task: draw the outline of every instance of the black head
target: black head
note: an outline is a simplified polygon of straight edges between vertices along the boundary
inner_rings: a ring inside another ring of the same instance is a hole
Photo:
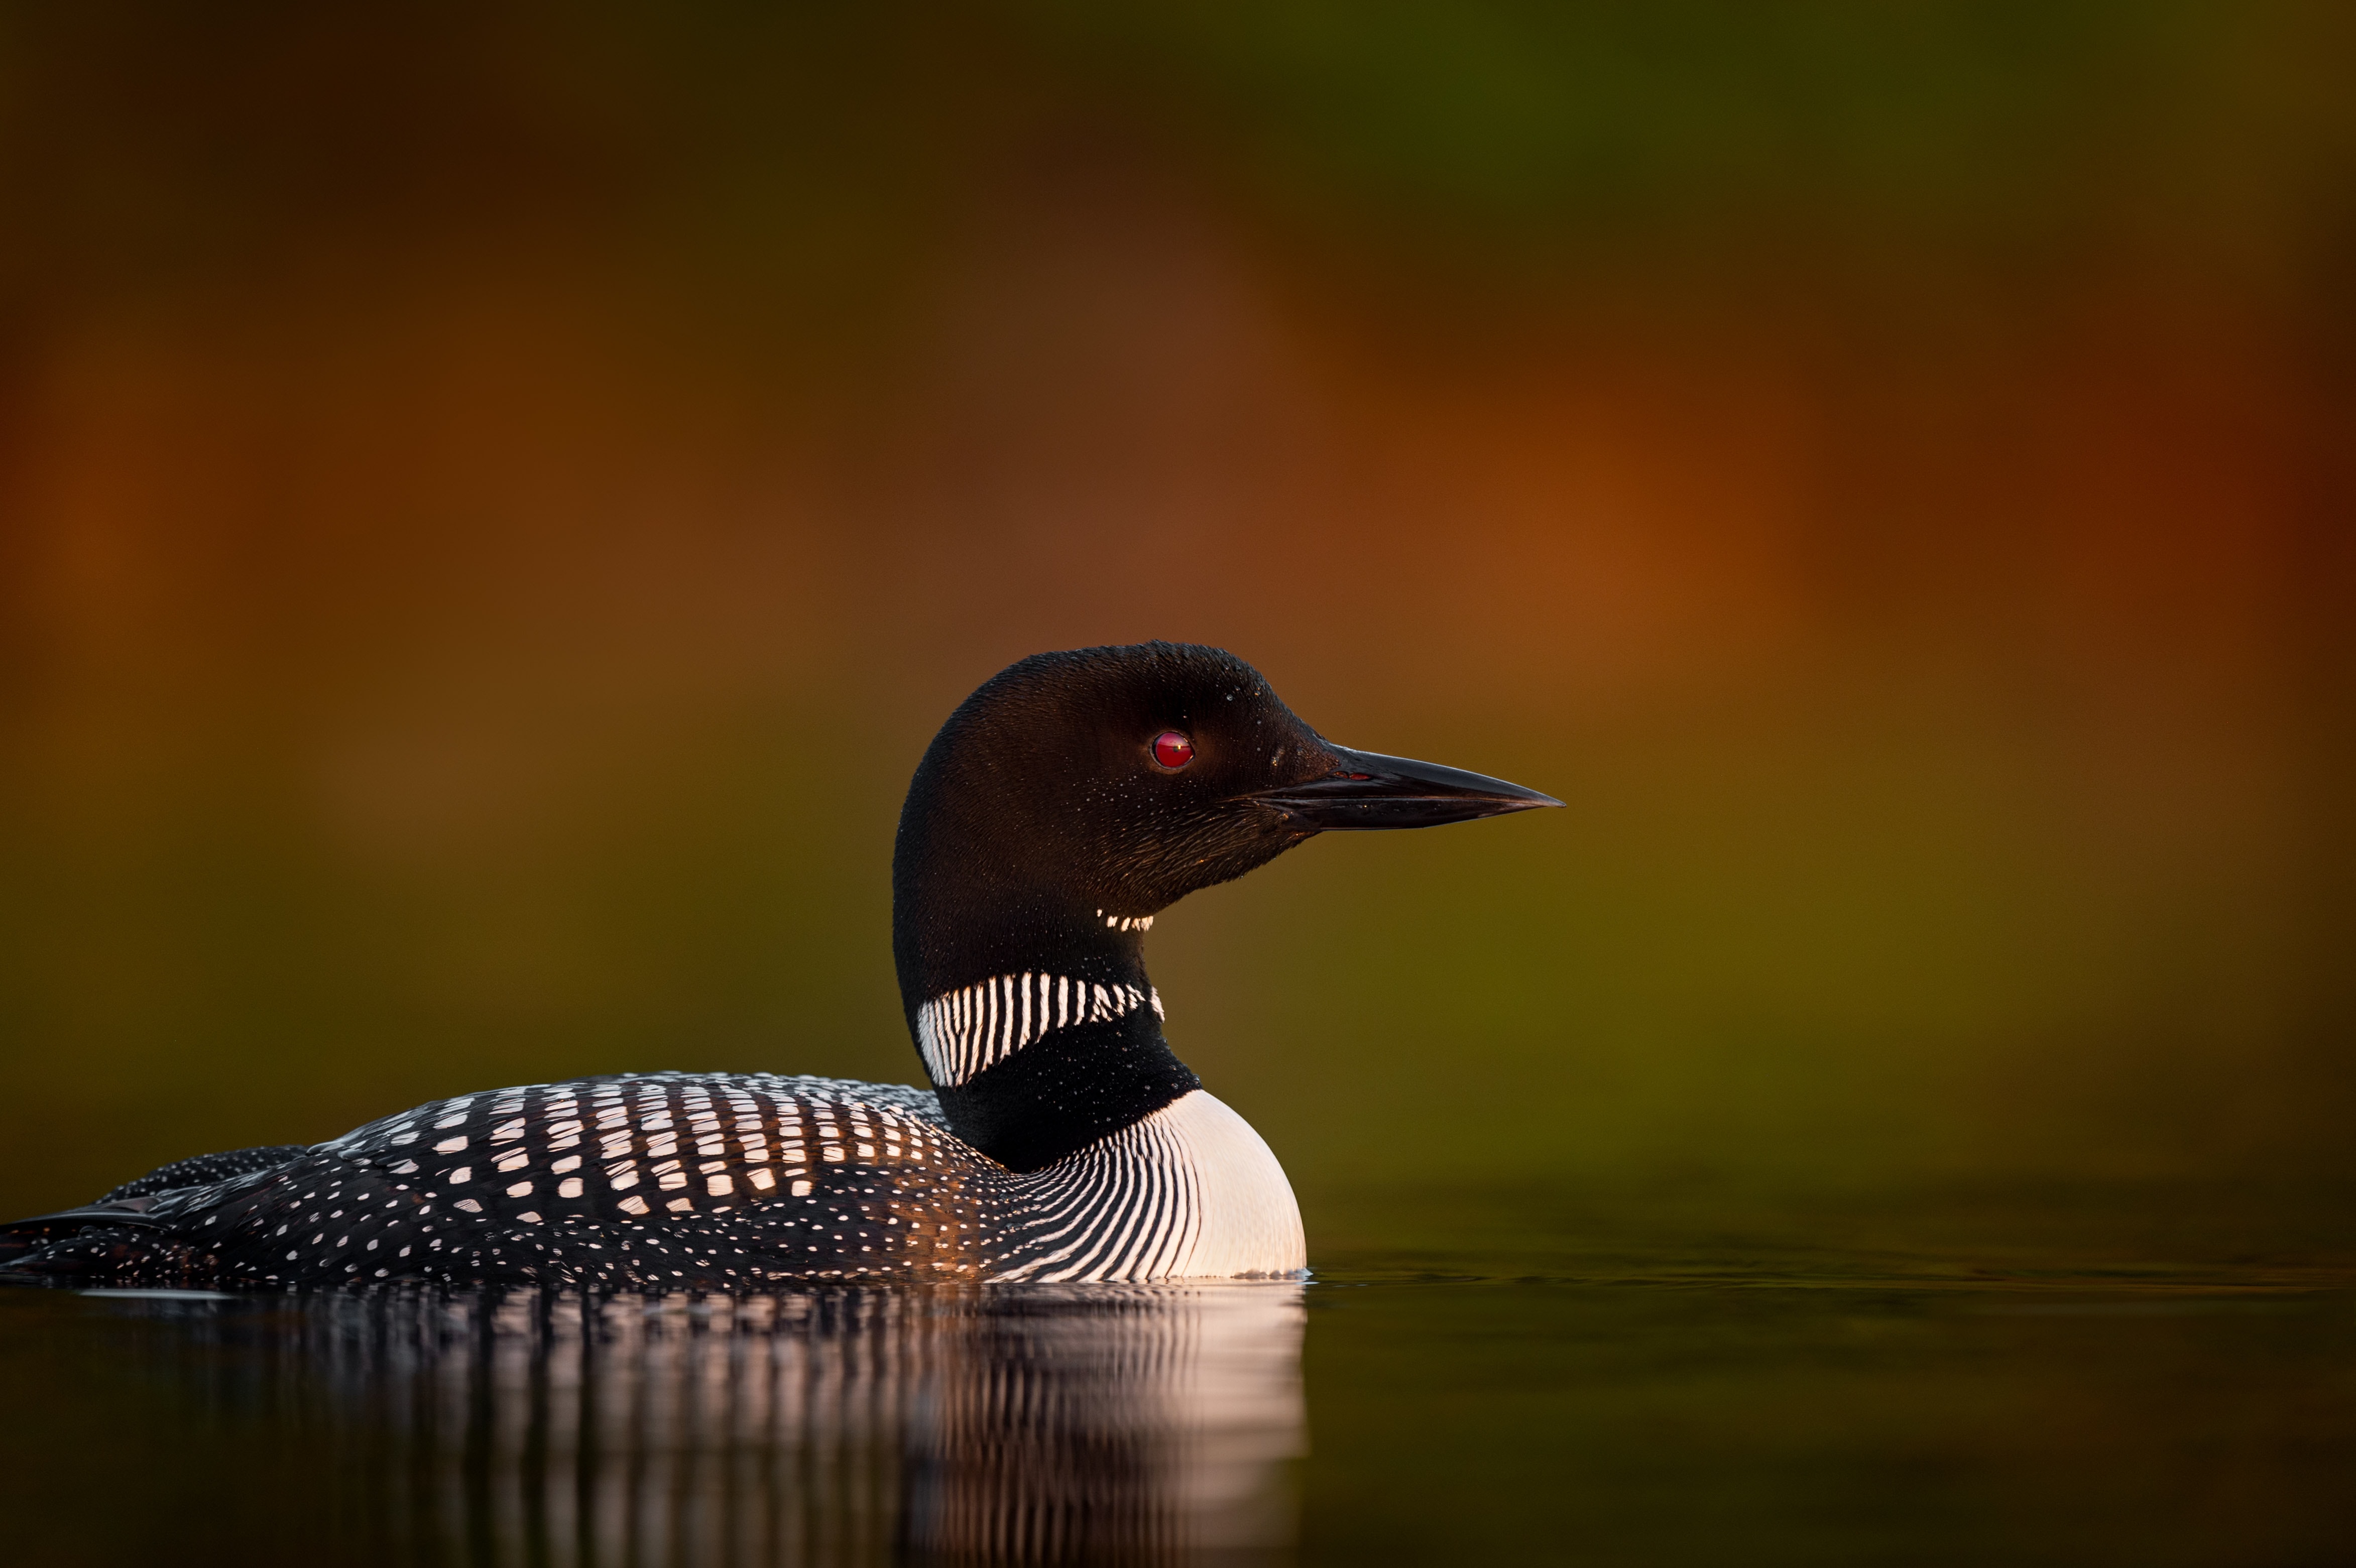
[[[962,703],[934,739],[918,767],[900,821],[894,862],[894,954],[910,1019],[928,999],[997,976],[1037,972],[1142,985],[1141,934],[1150,918],[1188,893],[1242,875],[1322,830],[1422,827],[1560,803],[1496,779],[1334,746],[1300,720],[1249,665],[1219,649],[1160,642],[1037,655],[1000,672]]]

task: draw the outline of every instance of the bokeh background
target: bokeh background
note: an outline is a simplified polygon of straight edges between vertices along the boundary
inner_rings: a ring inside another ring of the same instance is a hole
[[[2334,1191],[2356,1171],[2356,19],[2333,4],[1212,3],[956,6],[6,6],[0,27],[0,1207],[37,1212],[203,1148],[316,1139],[434,1094],[563,1074],[674,1066],[915,1077],[889,969],[887,864],[900,791],[933,727],[982,677],[1032,650],[1161,636],[1230,646],[1335,740],[1496,773],[1562,795],[1569,810],[1430,834],[1326,839],[1164,917],[1151,953],[1178,1051],[1280,1151],[1323,1248],[1398,1241],[1487,1191],[1543,1207],[1659,1191],[1755,1206],[1936,1192]]]

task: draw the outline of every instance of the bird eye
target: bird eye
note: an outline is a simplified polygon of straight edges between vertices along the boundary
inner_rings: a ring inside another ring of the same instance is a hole
[[[1174,772],[1184,768],[1193,759],[1194,752],[1194,743],[1185,734],[1173,731],[1165,731],[1155,737],[1151,744],[1152,755],[1157,764],[1166,770]]]

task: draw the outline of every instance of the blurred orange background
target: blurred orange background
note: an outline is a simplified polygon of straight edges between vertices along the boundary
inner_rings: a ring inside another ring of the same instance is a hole
[[[0,40],[0,518],[5,518],[0,1191],[29,1213],[206,1147],[316,1139],[430,1095],[561,1074],[680,1066],[916,1077],[890,976],[886,869],[900,791],[933,727],[982,677],[1032,650],[1164,636],[1232,647],[1335,740],[1496,773],[1562,795],[1569,811],[1432,835],[1324,841],[1165,918],[1151,954],[1177,1050],[1269,1136],[1328,1235],[1401,1189],[1587,1191],[1689,1181],[1745,1192],[2346,1178],[2356,1100],[2356,850],[2346,782],[2356,755],[2356,111],[2349,13],[2333,5],[1329,5],[812,10],[421,7],[399,16],[11,6]]]

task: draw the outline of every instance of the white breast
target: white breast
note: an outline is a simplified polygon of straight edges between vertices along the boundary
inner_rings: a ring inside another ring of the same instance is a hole
[[[1192,1247],[1166,1277],[1224,1277],[1295,1274],[1305,1268],[1305,1236],[1296,1200],[1279,1160],[1260,1136],[1235,1111],[1205,1091],[1196,1090],[1146,1119],[1162,1125],[1187,1151],[1198,1195],[1197,1229]]]
[[[1195,1090],[1136,1124],[1033,1174],[1026,1195],[1026,1233],[993,1277],[1009,1281],[1122,1281],[1297,1275],[1305,1268],[1305,1240],[1296,1201],[1276,1156],[1241,1116],[1206,1092]]]

